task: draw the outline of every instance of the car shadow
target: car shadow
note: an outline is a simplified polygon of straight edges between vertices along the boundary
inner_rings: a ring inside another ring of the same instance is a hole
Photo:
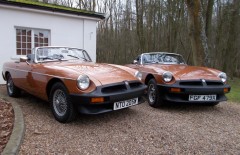
[[[181,102],[183,103],[173,102],[164,102],[164,105],[161,106],[156,108],[155,109],[167,111],[190,111],[188,110],[199,112],[206,111],[219,110],[221,109],[219,105],[224,104],[226,104],[226,102],[220,102],[218,105],[212,106],[206,103],[187,103]],[[144,98],[145,102],[149,107],[149,105],[147,101],[147,96],[145,94]]]
[[[164,103],[166,104],[162,106],[157,108],[157,109],[167,111],[185,111],[198,112],[211,111],[215,110],[219,111],[221,109],[219,105],[222,104],[226,104],[224,103],[219,103],[218,105],[212,106],[206,103],[177,103],[167,102],[169,103]]]
[[[99,114],[84,114],[78,113],[76,118],[74,121],[67,123],[70,124],[79,124],[84,123],[85,125],[90,124],[94,124],[98,122],[103,122],[114,121],[114,119],[117,119],[119,121],[126,119],[128,118],[126,117],[130,117],[136,113],[139,113],[135,110],[130,107],[128,108],[127,108],[115,111]],[[22,92],[21,97],[20,99],[25,101],[23,105],[23,103],[20,104],[24,106],[28,106],[36,111],[41,111],[40,114],[42,113],[45,115],[49,116],[49,118],[54,119],[54,117],[51,111],[51,109],[50,104],[46,101],[40,99],[32,95],[25,92]]]
[[[75,121],[80,123],[89,124],[95,124],[100,122],[103,123],[111,122],[115,120],[119,121],[123,121],[128,119],[132,117],[133,116],[138,113],[135,109],[131,109],[131,107],[129,108],[127,108],[115,111],[99,114],[84,114],[78,113],[77,119]]]

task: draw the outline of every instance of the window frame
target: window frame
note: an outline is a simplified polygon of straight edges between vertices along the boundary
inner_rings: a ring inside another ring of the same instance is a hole
[[[15,50],[17,56],[24,56],[28,54],[31,54],[31,50],[36,47],[49,46],[51,45],[51,31],[48,29],[33,28],[25,27],[15,27],[15,32],[16,38],[15,43],[16,41],[16,52]],[[32,37],[29,37],[28,33],[30,30],[31,36]],[[25,35],[22,33],[25,29],[26,31]],[[18,34],[19,32],[17,31],[21,31],[20,34],[19,36]],[[18,40],[19,38],[20,36],[20,41]],[[42,36],[38,35],[41,34],[42,34]],[[29,43],[29,38],[30,38],[30,42]],[[37,39],[35,38],[37,35]],[[47,38],[47,42],[45,42],[46,40]],[[31,45],[29,48],[29,44]],[[25,41],[24,39],[25,36]],[[42,43],[41,41],[42,38]],[[20,48],[19,46],[20,43]],[[23,45],[26,44],[25,46]],[[46,36],[48,37],[45,37]]]

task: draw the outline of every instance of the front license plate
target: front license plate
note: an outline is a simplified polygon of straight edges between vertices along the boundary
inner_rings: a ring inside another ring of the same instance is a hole
[[[131,99],[123,101],[115,102],[114,105],[114,110],[117,110],[125,108],[138,104],[138,98],[135,98]]]
[[[216,95],[189,95],[189,101],[216,101]]]

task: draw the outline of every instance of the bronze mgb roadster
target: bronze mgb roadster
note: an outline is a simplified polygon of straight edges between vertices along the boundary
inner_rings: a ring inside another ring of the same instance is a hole
[[[161,106],[167,102],[180,102],[203,103],[207,105],[215,105],[222,101],[228,100],[224,94],[230,92],[230,86],[226,84],[227,76],[224,72],[219,71],[215,69],[205,67],[189,66],[186,64],[182,56],[178,54],[163,52],[153,52],[151,53],[144,53],[138,56],[136,60],[134,60],[133,64],[125,65],[135,69],[142,73],[142,82],[148,85],[147,94],[148,102],[150,106],[155,107]]]
[[[20,58],[20,61],[10,62],[6,62],[3,66],[2,76],[6,81],[8,94],[12,97],[16,97],[20,95],[22,89],[23,90],[37,97],[50,102],[52,111],[55,118],[57,120],[64,123],[73,120],[78,112],[89,114],[97,114],[122,109],[141,103],[141,97],[147,87],[141,82],[141,73],[133,69],[128,67],[110,64],[101,64],[93,63],[90,57],[86,51],[81,49],[66,47],[37,47],[32,50],[32,53],[27,55],[27,57]]]

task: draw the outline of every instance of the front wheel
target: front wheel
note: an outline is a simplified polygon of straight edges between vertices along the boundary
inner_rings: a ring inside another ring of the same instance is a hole
[[[162,98],[161,100],[161,96],[157,87],[157,83],[155,79],[151,79],[148,83],[147,96],[148,101],[149,105],[155,108],[163,105],[164,104]]]
[[[69,97],[68,92],[65,86],[61,83],[57,83],[55,84],[54,84],[51,90],[50,95],[50,100],[52,112],[56,120],[62,123],[66,123],[71,121],[75,119],[76,115],[76,110]]]
[[[10,74],[8,74],[7,77],[6,85],[8,94],[10,97],[19,97],[21,93],[21,90],[17,87],[15,86],[12,78]]]

